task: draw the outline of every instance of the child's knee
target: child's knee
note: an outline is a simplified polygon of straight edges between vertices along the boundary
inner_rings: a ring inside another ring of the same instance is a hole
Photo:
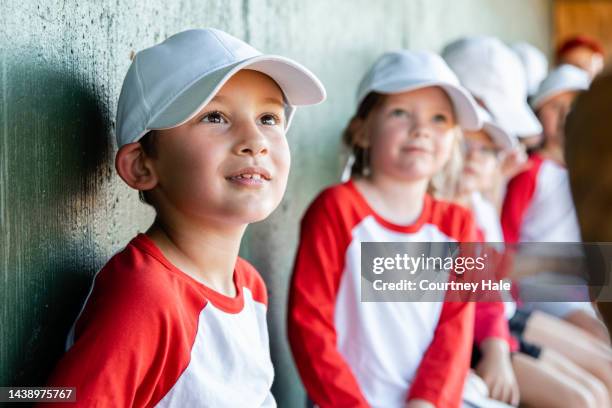
[[[565,401],[567,401],[567,408],[597,408],[598,406],[597,400],[591,391],[585,387],[577,384],[575,386],[567,387],[565,395]]]

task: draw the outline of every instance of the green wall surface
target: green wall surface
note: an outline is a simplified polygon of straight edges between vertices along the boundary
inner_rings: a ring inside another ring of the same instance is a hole
[[[338,181],[344,158],[339,135],[353,112],[356,87],[367,67],[384,51],[400,48],[439,50],[448,41],[465,34],[492,34],[507,41],[526,40],[548,52],[551,24],[551,0],[395,0],[295,1],[291,0],[71,1],[0,0],[0,386],[42,385],[62,352],[65,336],[81,306],[94,273],[138,232],[146,230],[154,213],[138,201],[137,193],[126,187],[114,172],[114,114],[122,80],[130,62],[130,54],[186,28],[217,27],[243,39],[265,52],[280,54],[299,60],[319,76],[329,92],[326,104],[298,110],[289,138],[292,151],[292,171],[285,200],[269,219],[248,228],[241,252],[264,276],[270,293],[269,321],[272,355],[277,372],[273,390],[281,407],[301,407],[305,395],[292,361],[285,335],[286,297],[301,215],[314,196],[325,186]]]

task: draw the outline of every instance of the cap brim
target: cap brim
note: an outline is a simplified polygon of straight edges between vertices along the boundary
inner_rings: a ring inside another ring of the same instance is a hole
[[[580,92],[585,90],[585,88],[578,86],[566,86],[555,89],[552,89],[544,93],[535,95],[531,102],[531,107],[532,105],[533,110],[537,111],[541,106],[551,98],[559,94],[566,92]]]
[[[387,94],[392,94],[412,91],[433,86],[439,86],[447,93],[453,104],[457,118],[457,122],[461,128],[471,131],[476,131],[482,128],[482,123],[477,112],[477,105],[472,96],[461,88],[447,82],[439,81],[420,81],[417,83],[394,83],[382,84],[375,87],[371,91]]]
[[[502,149],[511,149],[516,143],[516,139],[502,128],[499,126],[491,122],[484,122],[483,126],[483,130],[493,139],[494,143]]]
[[[483,123],[483,131],[489,135],[493,140],[496,145],[502,149],[507,149],[511,148],[515,145],[517,141],[515,136],[505,131],[502,127],[495,123],[493,118],[489,112],[485,110],[482,106],[478,106],[477,109],[479,115]]]
[[[510,104],[501,99],[497,99],[493,101],[484,100],[485,104],[497,123],[504,129],[520,138],[541,134],[542,130],[541,124],[526,102],[522,102]]]
[[[326,91],[320,81],[308,69],[293,61],[283,57],[271,55],[260,55],[220,69],[216,71],[197,78],[167,103],[153,119],[149,120],[148,129],[164,129],[179,126],[192,118],[209,102],[229,79],[237,72],[243,69],[249,69],[261,72],[269,76],[279,85],[287,102],[291,107],[318,104],[326,99]],[[292,114],[295,109],[291,108],[288,113]],[[286,119],[289,123],[291,117]]]

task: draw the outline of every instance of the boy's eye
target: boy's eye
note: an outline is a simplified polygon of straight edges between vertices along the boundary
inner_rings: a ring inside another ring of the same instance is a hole
[[[273,126],[278,124],[280,123],[280,119],[275,115],[271,114],[266,114],[261,116],[260,121],[263,125]]]
[[[210,112],[204,115],[201,121],[207,123],[212,123],[216,124],[227,123],[227,122],[223,115],[219,112],[214,111],[216,112]]]

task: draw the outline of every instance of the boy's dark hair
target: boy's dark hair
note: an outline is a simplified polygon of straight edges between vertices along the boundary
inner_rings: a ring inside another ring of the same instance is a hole
[[[362,176],[364,172],[369,165],[368,160],[368,148],[360,147],[355,140],[359,139],[357,133],[363,130],[363,125],[358,129],[356,126],[357,121],[365,121],[371,112],[382,103],[384,99],[384,95],[376,92],[370,92],[363,100],[360,104],[356,112],[343,132],[342,137],[343,142],[352,152],[355,160],[351,168],[351,176]]]
[[[151,130],[142,137],[139,142],[145,154],[150,157],[156,157],[157,153],[156,144],[156,132],[153,130]],[[139,197],[140,201],[146,204],[150,205],[154,207],[152,200],[148,196],[146,191],[139,190]]]

